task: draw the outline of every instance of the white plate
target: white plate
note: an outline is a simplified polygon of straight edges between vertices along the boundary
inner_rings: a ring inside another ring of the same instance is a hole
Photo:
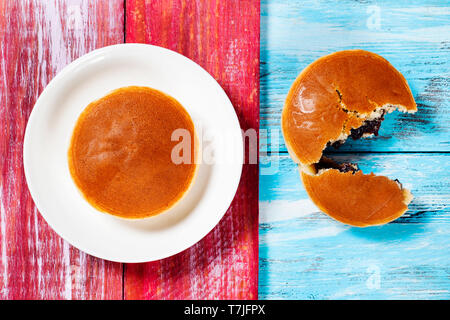
[[[160,47],[141,44],[121,44],[96,50],[76,60],[62,70],[48,85],[38,99],[28,121],[24,143],[24,169],[29,189],[37,207],[46,221],[62,237],[76,247],[94,256],[113,261],[124,262],[143,262],[161,259],[183,251],[203,238],[221,219],[233,199],[239,183],[243,159],[243,143],[239,123],[232,104],[218,83],[201,67],[182,55]],[[76,188],[70,176],[67,157],[71,134],[78,116],[88,104],[115,89],[129,85],[146,86],[160,90],[176,98],[186,109],[193,119],[199,134],[205,136],[202,152],[207,158],[200,166],[195,182],[186,196],[168,212],[142,220],[130,221],[121,219],[99,212],[87,203]]]

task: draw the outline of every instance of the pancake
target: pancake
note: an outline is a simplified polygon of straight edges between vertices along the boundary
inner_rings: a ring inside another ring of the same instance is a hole
[[[192,119],[180,103],[175,99],[157,90],[145,87],[125,87],[116,90],[88,105],[79,117],[74,129],[68,154],[70,173],[76,185],[87,201],[98,210],[120,217],[130,219],[139,219],[159,214],[169,209],[182,198],[191,185],[197,169],[195,146],[196,136]],[[186,129],[190,138],[186,163],[175,164],[172,160],[172,150],[180,141],[171,141],[172,133],[178,129]]]
[[[326,146],[332,144],[336,146],[341,145],[350,134],[355,138],[363,137],[377,133],[385,114],[396,109],[406,112],[415,112],[417,108],[410,89],[404,77],[386,60],[380,56],[364,50],[349,50],[338,52],[319,58],[303,70],[292,85],[286,99],[282,114],[282,132],[289,152],[294,161],[303,165],[310,165],[319,161]]]
[[[366,174],[359,170],[355,164],[348,163],[338,164],[331,160],[324,157],[318,164],[309,167],[309,170],[300,170],[302,182],[310,198],[320,210],[336,220],[353,226],[362,227],[385,224],[396,219],[405,213],[412,198],[411,193],[398,182],[383,176],[377,176],[372,173]]]

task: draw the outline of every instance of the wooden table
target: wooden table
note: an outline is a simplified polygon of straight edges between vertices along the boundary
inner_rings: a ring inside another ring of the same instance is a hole
[[[418,0],[374,1],[333,1],[309,0],[297,1],[263,0],[261,4],[261,72],[260,157],[261,165],[260,188],[260,248],[259,299],[450,299],[450,294],[450,95],[450,2]],[[292,82],[301,70],[320,56],[339,50],[355,48],[366,49],[382,55],[401,71],[408,81],[418,104],[418,112],[413,115],[396,112],[387,116],[381,127],[379,137],[349,142],[329,155],[337,160],[357,162],[364,172],[380,174],[399,179],[415,195],[410,209],[401,219],[384,226],[361,229],[349,227],[333,221],[315,208],[309,200],[298,177],[297,168],[288,156],[279,131],[280,115],[285,96]]]
[[[450,298],[450,199],[449,131],[450,111],[450,5],[448,1],[405,0],[372,2],[311,0],[297,1],[267,0],[212,0],[126,0],[52,0],[5,0],[0,2],[0,147],[0,299],[28,298],[39,299],[130,299],[228,298],[259,299],[400,298]],[[97,259],[75,249],[56,235],[39,215],[28,192],[22,169],[22,150],[23,136],[28,116],[40,92],[59,70],[76,58],[96,48],[125,41],[157,44],[182,53],[206,68],[222,85],[235,106],[242,128],[258,128],[260,121],[260,174],[257,165],[245,165],[239,190],[232,205],[218,226],[197,245],[171,258],[147,264],[119,264]],[[321,55],[347,48],[362,48],[384,55],[405,75],[420,107],[416,115],[390,114],[383,124],[378,138],[350,142],[330,155],[340,161],[353,160],[364,170],[398,179],[416,195],[409,212],[397,221],[384,226],[364,229],[351,228],[333,221],[313,206],[302,187],[295,166],[288,156],[279,129],[280,113],[286,93],[297,74],[308,64]],[[258,196],[260,210],[258,247]]]
[[[145,42],[175,50],[196,61],[217,79],[232,101],[243,129],[252,128],[258,129],[259,115],[259,2],[255,0],[240,1],[138,0],[26,0],[2,0],[0,4],[0,148],[1,152],[0,201],[0,299],[221,299],[253,299],[257,297],[258,253],[258,165],[244,165],[241,182],[236,197],[219,225],[200,242],[189,249],[173,257],[147,264],[125,264],[113,263],[92,257],[72,247],[52,231],[37,211],[29,194],[23,172],[22,157],[23,137],[28,117],[39,94],[59,70],[76,58],[96,48],[124,42]]]

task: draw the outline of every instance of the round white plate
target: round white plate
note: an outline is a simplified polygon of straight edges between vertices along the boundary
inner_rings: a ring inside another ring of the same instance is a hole
[[[76,60],[66,67],[52,80],[39,97],[30,116],[26,130],[24,144],[24,169],[29,189],[36,205],[44,218],[57,233],[74,246],[96,257],[119,262],[143,262],[161,259],[183,251],[203,238],[221,219],[233,199],[239,183],[243,160],[243,143],[240,127],[234,108],[220,85],[201,67],[186,57],[164,48],[141,44],[121,44],[96,50]],[[118,88],[131,85],[136,86],[146,86],[160,90],[176,98],[186,109],[194,121],[199,138],[203,137],[202,149],[203,159],[193,185],[186,196],[169,211],[154,217],[136,221],[124,220],[98,211],[87,203],[74,184],[69,172],[67,156],[71,135],[77,119],[84,108],[91,102]]]

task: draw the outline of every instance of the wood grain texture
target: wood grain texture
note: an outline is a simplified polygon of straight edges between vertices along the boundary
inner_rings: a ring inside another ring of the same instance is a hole
[[[263,0],[261,6],[261,65],[260,196],[260,263],[259,298],[267,299],[448,299],[450,295],[450,235],[448,230],[450,221],[449,131],[450,97],[450,30],[448,26],[450,15],[450,3],[446,1],[403,0],[397,1],[331,1],[313,0],[297,1]],[[397,113],[389,114],[382,124],[379,137],[354,141],[350,140],[337,151],[330,149],[332,159],[355,162],[367,173],[371,171],[399,179],[415,196],[408,212],[398,220],[384,226],[361,229],[344,225],[319,212],[309,199],[301,183],[296,165],[288,158],[280,130],[280,116],[285,97],[293,81],[301,70],[320,56],[339,50],[361,48],[381,54],[403,73],[410,85],[420,110],[414,116]],[[270,151],[272,156],[263,156]]]
[[[364,139],[341,146],[340,151],[450,151],[450,30],[448,23],[450,16],[450,1],[403,0],[397,1],[388,0],[378,1],[321,1],[313,0],[299,1],[263,0],[261,6],[261,148],[277,151],[286,151],[281,134],[272,135],[270,130],[279,132],[280,116],[286,95],[293,81],[302,69],[319,57],[339,50],[359,48],[375,52],[385,57],[404,75],[408,82],[418,105],[418,112],[413,115],[397,112],[387,115],[386,120],[381,124],[380,136],[375,139]]]
[[[331,155],[338,161],[355,161],[365,173],[372,172],[399,180],[406,188],[410,189],[415,197],[404,216],[393,222],[383,226],[364,228],[350,227],[335,221],[319,211],[308,198],[299,178],[297,167],[287,155],[261,159],[262,163],[271,163],[277,174],[260,176],[260,266],[259,299],[450,299],[450,154],[351,154]]]
[[[141,1],[126,1],[126,42],[144,42],[161,46],[174,50],[192,59],[206,69],[219,83],[224,89],[232,102],[238,115],[242,129],[258,129],[259,107],[259,1],[253,0],[237,1],[204,0],[200,1],[175,0]],[[257,299],[258,253],[258,165],[245,164],[243,168],[241,182],[234,200],[221,222],[199,243],[177,255],[160,261],[146,264],[127,265],[125,269],[125,299]]]
[[[28,191],[23,171],[22,154],[24,132],[28,117],[38,96],[46,85],[59,70],[76,58],[94,49],[123,41],[123,1],[56,0],[52,1],[26,0],[0,1],[0,85],[0,169],[0,299],[122,299],[122,265],[94,258],[72,247],[58,236],[44,221],[37,210]]]

